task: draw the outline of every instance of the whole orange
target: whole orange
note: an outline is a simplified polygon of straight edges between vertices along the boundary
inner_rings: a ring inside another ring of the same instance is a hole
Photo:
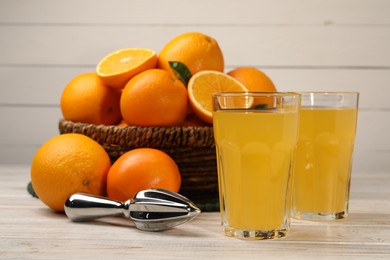
[[[233,77],[239,81],[251,92],[276,92],[276,88],[273,82],[272,81],[265,73],[258,69],[254,67],[239,67],[227,73],[227,74]]]
[[[109,87],[105,85],[97,74],[93,72],[89,73],[84,73],[77,76],[70,81],[64,89],[62,93],[60,105],[61,105],[61,109],[64,119],[77,122],[96,124],[113,125],[119,123],[121,119],[120,108],[120,91]]]
[[[161,188],[177,192],[179,191],[181,183],[181,176],[177,165],[171,157],[165,153],[159,150],[151,148],[138,148],[127,152],[118,158],[116,162],[112,166],[107,177],[107,191],[108,197],[116,200],[123,201],[133,197],[137,192],[145,189],[156,188]]]
[[[31,164],[31,180],[35,191],[41,201],[49,207],[60,212],[64,211],[64,203],[69,196],[77,192],[82,192],[97,195],[105,195],[106,189],[106,177],[111,165],[110,159],[106,151],[97,142],[90,138],[80,134],[70,133],[56,136],[50,139],[43,144],[36,153]]]
[[[128,82],[123,90],[120,102],[120,108],[123,119],[128,125],[147,126],[167,126],[180,125],[184,120],[187,113],[187,91],[182,82],[165,70],[157,69],[152,69],[140,73],[134,77]]]
[[[162,49],[159,54],[157,66],[168,71],[172,71],[169,62],[181,62],[186,66],[192,75],[199,71],[206,70],[215,70],[223,72],[224,70],[224,61],[223,54],[217,41],[213,38],[204,34],[196,32],[189,32],[177,36],[169,41]]]

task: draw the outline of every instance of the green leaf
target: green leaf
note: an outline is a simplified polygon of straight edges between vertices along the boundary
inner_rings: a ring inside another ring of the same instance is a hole
[[[169,61],[169,64],[171,68],[179,79],[182,81],[185,86],[187,86],[189,81],[191,77],[192,76],[190,71],[189,70],[186,65],[178,61]]]
[[[27,190],[29,194],[36,198],[38,198],[37,194],[36,194],[32,185],[31,181],[30,181],[27,186]]]
[[[259,104],[255,106],[254,109],[264,109],[268,108],[268,105],[266,104]]]

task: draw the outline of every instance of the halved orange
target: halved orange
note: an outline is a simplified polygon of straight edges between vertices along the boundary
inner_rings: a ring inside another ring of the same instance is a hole
[[[115,88],[123,88],[130,79],[137,74],[143,71],[150,69],[155,68],[157,61],[157,55],[155,51],[150,49],[142,48],[128,48],[126,49],[121,49],[111,53],[104,57],[98,64],[96,68],[97,73],[104,83],[109,86]]]
[[[220,92],[247,92],[248,90],[244,85],[237,80],[230,76],[222,72],[210,70],[204,70],[206,71],[201,71],[192,76],[188,84],[188,93],[190,104],[195,114],[200,118],[209,124],[213,124],[213,119],[212,115],[213,107],[212,94]]]

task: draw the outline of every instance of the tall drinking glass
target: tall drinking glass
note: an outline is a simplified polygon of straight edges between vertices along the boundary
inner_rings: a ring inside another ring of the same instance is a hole
[[[299,133],[299,137],[294,174],[292,214],[294,218],[309,220],[328,220],[341,219],[347,217],[349,199],[353,151],[357,120],[359,94],[355,92],[343,93],[313,92],[309,93],[301,93],[301,107]]]
[[[293,159],[298,137],[298,123],[300,100],[300,95],[295,93],[219,93],[214,95],[214,103],[213,122],[217,159],[221,216],[223,230],[226,236],[244,239],[267,239],[285,236],[290,226],[291,182],[291,174]]]

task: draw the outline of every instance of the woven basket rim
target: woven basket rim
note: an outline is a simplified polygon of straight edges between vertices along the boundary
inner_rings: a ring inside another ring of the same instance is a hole
[[[168,148],[178,148],[182,147],[201,148],[215,148],[215,146],[212,126],[204,126],[200,127],[190,126],[180,126],[162,127],[158,126],[154,127],[134,126],[99,125],[78,122],[74,122],[60,118],[59,123],[59,130],[61,134],[68,133],[81,133],[94,139],[104,146],[119,146],[125,148],[145,147]]]

